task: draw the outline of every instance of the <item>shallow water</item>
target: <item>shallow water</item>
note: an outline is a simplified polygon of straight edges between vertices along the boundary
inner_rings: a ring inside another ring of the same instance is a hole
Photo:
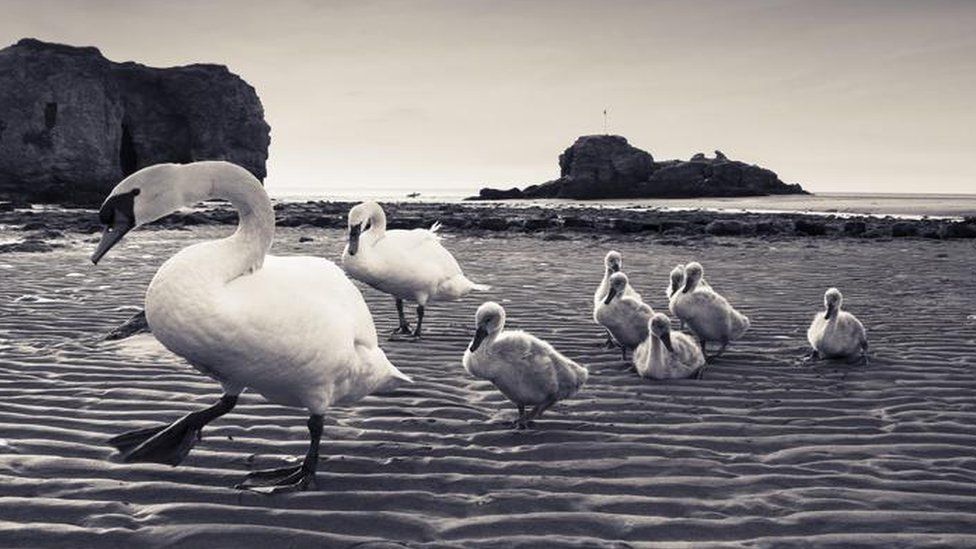
[[[428,308],[426,342],[384,342],[389,357],[418,383],[392,395],[368,397],[355,407],[336,409],[327,419],[317,491],[270,497],[230,489],[249,469],[281,465],[303,454],[307,443],[304,413],[245,395],[235,410],[206,429],[203,438],[181,467],[117,464],[104,440],[118,432],[173,418],[216,401],[220,389],[145,336],[114,344],[96,340],[131,315],[157,266],[171,254],[193,241],[229,232],[229,226],[183,231],[135,231],[96,268],[86,262],[91,243],[49,253],[0,255],[0,384],[0,546],[80,545],[342,545],[384,539],[425,546],[577,546],[758,544],[766,546],[976,544],[976,289],[972,242],[901,239],[896,241],[711,239],[682,246],[659,245],[653,238],[578,237],[564,242],[517,236],[445,239],[472,279],[493,285],[492,292]],[[659,310],[671,266],[694,258],[703,261],[709,281],[752,319],[752,330],[710,369],[704,381],[649,382],[626,370],[617,353],[599,348],[603,334],[591,321],[592,293],[600,278],[603,254],[612,247],[622,252],[630,281]],[[512,431],[513,407],[488,383],[467,377],[459,362],[480,300],[493,299],[507,307],[510,327],[530,330],[591,369],[590,381],[577,398],[558,404],[531,432]],[[846,306],[868,326],[873,358],[869,367],[801,363],[806,327],[830,284],[844,290]],[[343,243],[338,231],[280,229],[276,252],[337,256]],[[396,325],[392,299],[364,288],[380,332]]]

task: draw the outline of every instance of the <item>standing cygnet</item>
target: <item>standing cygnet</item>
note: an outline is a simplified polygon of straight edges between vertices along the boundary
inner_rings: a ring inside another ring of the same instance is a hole
[[[593,318],[595,323],[600,324],[600,322],[597,318],[597,312],[602,302],[605,298],[610,284],[609,279],[613,274],[622,270],[622,255],[613,249],[606,254],[604,262],[604,276],[594,294],[593,299]],[[628,284],[624,290],[623,295],[634,298],[638,300],[642,300],[641,295]],[[612,348],[615,344],[611,335],[608,330],[607,337],[605,346]]]
[[[825,312],[817,313],[807,331],[808,340],[813,349],[812,358],[852,358],[860,355],[866,365],[868,342],[864,326],[854,315],[842,310],[843,296],[837,288],[829,288],[824,295]]]
[[[650,335],[634,352],[633,362],[640,376],[656,379],[667,379],[686,378],[704,372],[705,358],[697,343],[689,336],[680,332],[672,332],[670,319],[662,313],[657,313],[649,320],[648,327]]]
[[[690,262],[685,269],[685,284],[682,290],[672,297],[670,307],[674,314],[684,321],[697,336],[704,352],[706,343],[710,341],[719,342],[722,346],[717,353],[709,358],[716,358],[723,353],[729,342],[740,338],[750,327],[749,319],[734,309],[727,300],[710,287],[703,287],[699,284],[703,276],[703,268],[698,262]]]
[[[575,395],[588,379],[588,370],[558,352],[548,343],[526,332],[515,330],[503,331],[506,317],[504,309],[496,302],[486,302],[479,307],[475,316],[476,331],[473,340],[463,356],[463,367],[473,376],[491,381],[518,409],[517,429],[525,429],[530,421],[540,417],[553,403]],[[525,411],[526,405],[533,405],[534,409],[527,415]]]
[[[626,360],[626,350],[635,348],[648,337],[648,321],[654,313],[653,309],[638,298],[628,297],[623,294],[628,286],[627,276],[622,272],[617,272],[610,276],[609,287],[595,313],[596,320],[599,324],[607,329],[613,339],[621,348],[623,359]]]

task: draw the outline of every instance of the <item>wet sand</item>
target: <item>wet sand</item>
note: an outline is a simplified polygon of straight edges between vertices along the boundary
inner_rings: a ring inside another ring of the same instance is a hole
[[[265,546],[663,547],[950,546],[976,545],[976,248],[971,240],[758,239],[754,237],[689,239],[679,245],[649,235],[576,235],[556,242],[519,234],[451,236],[445,240],[472,279],[494,285],[491,292],[428,307],[426,342],[385,342],[388,356],[418,383],[391,395],[368,397],[354,407],[336,409],[326,420],[318,490],[270,497],[231,489],[248,470],[291,463],[308,446],[304,411],[271,405],[247,393],[233,412],[212,424],[181,467],[117,464],[104,440],[117,433],[176,417],[216,401],[220,388],[144,335],[116,343],[97,340],[136,311],[155,268],[173,252],[198,239],[227,234],[229,227],[209,226],[180,231],[135,231],[95,269],[87,262],[88,236],[70,235],[66,246],[47,253],[0,254],[0,546]],[[591,320],[591,295],[601,276],[603,254],[611,247],[620,251],[632,283],[656,309],[663,309],[668,271],[677,262],[703,261],[708,280],[752,319],[752,330],[709,370],[707,379],[652,383],[626,370],[617,352],[599,348],[604,336]],[[482,299],[496,299],[507,308],[510,327],[530,330],[591,370],[590,381],[577,397],[556,405],[531,431],[512,431],[515,410],[490,384],[466,376],[459,361],[472,333],[473,312]],[[871,365],[803,364],[806,327],[830,284],[843,289],[846,307],[867,325],[873,351]],[[276,252],[338,256],[343,235],[335,229],[279,229]],[[393,300],[364,287],[379,330],[387,332],[396,324]]]

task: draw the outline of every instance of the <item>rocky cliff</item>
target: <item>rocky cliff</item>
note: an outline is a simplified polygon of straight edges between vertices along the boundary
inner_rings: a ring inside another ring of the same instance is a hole
[[[552,181],[519,189],[500,190],[484,188],[475,199],[552,198],[582,199],[741,196],[805,193],[800,185],[783,183],[774,172],[761,167],[730,159],[718,150],[712,159],[699,152],[688,161],[674,160],[655,162],[651,154],[630,145],[624,137],[612,135],[581,136],[559,156],[560,177]]]
[[[220,158],[242,165],[263,181],[270,137],[261,102],[253,88],[222,65],[196,65],[168,68],[153,68],[134,63],[117,63],[107,60],[96,48],[69,46],[25,39],[0,51],[0,199],[94,205],[125,176],[142,167],[161,162],[185,162]]]

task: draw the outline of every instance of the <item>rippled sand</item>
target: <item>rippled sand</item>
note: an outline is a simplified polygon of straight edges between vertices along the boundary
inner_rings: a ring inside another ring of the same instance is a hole
[[[107,437],[209,405],[219,396],[219,387],[167,353],[148,335],[109,345],[96,339],[131,315],[156,267],[180,246],[230,230],[226,227],[184,231],[136,232],[95,269],[86,262],[91,243],[50,253],[0,255],[0,547],[117,545],[392,547],[381,539],[409,546],[725,546],[973,546],[976,542],[976,255],[973,243],[906,239],[891,242],[733,239],[670,247],[643,240],[452,237],[447,240],[472,278],[495,286],[488,294],[428,308],[427,341],[385,343],[389,357],[418,383],[391,396],[366,398],[356,407],[335,410],[325,425],[318,490],[272,497],[230,489],[251,468],[279,466],[304,454],[307,443],[304,411],[270,405],[247,394],[236,409],[204,430],[204,437],[181,467],[113,463]],[[705,381],[649,382],[625,370],[618,353],[599,348],[603,336],[590,317],[591,295],[601,276],[603,253],[612,247],[622,251],[631,281],[656,308],[664,308],[663,290],[671,266],[695,258],[705,263],[706,277],[752,318],[753,330],[710,370]],[[511,327],[530,330],[591,369],[590,382],[578,397],[555,406],[532,432],[511,430],[514,409],[487,383],[467,377],[459,362],[481,297],[496,299],[507,307]],[[840,286],[849,309],[867,324],[874,352],[870,367],[801,364],[806,327],[828,285]],[[342,236],[336,231],[282,230],[277,252],[338,255]],[[392,299],[365,288],[380,331],[393,329],[395,315]],[[316,239],[299,245],[300,234]]]

